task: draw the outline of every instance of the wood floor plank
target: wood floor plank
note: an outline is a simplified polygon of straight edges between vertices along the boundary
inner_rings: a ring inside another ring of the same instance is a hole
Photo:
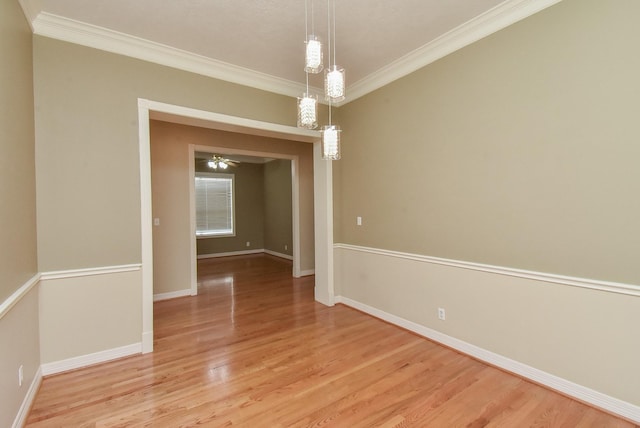
[[[254,255],[198,261],[199,295],[154,303],[154,353],[135,356],[44,378],[28,418],[27,427],[183,427],[200,426],[223,427],[480,427],[611,427],[630,428],[633,424],[590,407],[342,305],[327,307],[313,301],[314,277],[291,278],[291,262],[267,255]]]

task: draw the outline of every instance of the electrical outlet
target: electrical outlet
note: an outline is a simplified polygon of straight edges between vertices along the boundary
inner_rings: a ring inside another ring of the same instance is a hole
[[[288,250],[288,244],[287,246],[285,243],[284,248],[285,251]]]
[[[356,218],[356,224],[359,226],[363,225],[362,224],[362,217],[358,216]]]
[[[250,247],[250,241],[247,241],[246,243],[246,247]]]
[[[18,379],[19,387],[21,387],[23,383],[24,379],[23,369],[23,365],[20,365],[19,369],[18,370]]]
[[[446,319],[446,315],[445,310],[444,308],[438,308],[438,319],[444,321]]]

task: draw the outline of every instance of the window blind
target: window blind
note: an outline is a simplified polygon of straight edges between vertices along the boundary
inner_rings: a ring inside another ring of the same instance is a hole
[[[209,175],[197,175],[195,179],[196,213],[196,236],[221,236],[234,234],[234,206],[233,195],[234,175]]]

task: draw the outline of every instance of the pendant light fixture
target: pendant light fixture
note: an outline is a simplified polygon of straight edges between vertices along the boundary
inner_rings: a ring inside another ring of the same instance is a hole
[[[336,160],[340,159],[340,135],[341,131],[338,126],[332,124],[332,102],[340,101],[344,99],[344,70],[335,65],[335,0],[327,0],[328,43],[329,61],[329,67],[325,75],[325,96],[328,101],[329,117],[329,124],[323,127],[321,144],[322,158],[326,160]],[[333,32],[333,64],[331,64],[332,41],[332,30]],[[333,26],[331,18],[331,9],[333,9]]]
[[[306,91],[302,97],[298,97],[297,106],[298,115],[297,116],[297,126],[303,128],[310,129],[314,129],[318,126],[317,121],[317,96],[311,94],[309,90],[309,73],[318,73],[322,68],[322,46],[318,39],[313,35],[309,35],[308,30],[308,15],[307,0],[305,0],[305,32],[306,42],[305,59],[306,85]],[[312,18],[312,32],[313,30],[313,0],[311,0]]]
[[[305,72],[315,74],[321,72],[323,68],[323,55],[322,44],[318,37],[314,34],[315,30],[314,25],[314,19],[313,0],[311,0],[311,34],[308,33],[308,21],[307,0],[305,0],[305,33],[306,38],[305,61]]]
[[[327,160],[339,160],[341,156],[340,149],[340,136],[341,130],[339,126],[331,124],[331,106],[329,106],[329,125],[325,125],[322,130],[322,138],[321,143],[322,155],[322,159]]]
[[[317,121],[317,96],[309,93],[308,82],[308,75],[307,78],[307,90],[302,97],[298,97],[298,109],[297,126],[303,128],[310,129],[314,129],[318,126]]]
[[[329,60],[329,65],[325,73],[325,95],[326,99],[335,102],[339,102],[345,99],[345,70],[336,64],[336,60],[335,13],[335,0],[328,0],[328,38]],[[330,4],[331,2],[332,4],[333,13],[331,14],[329,10]],[[333,58],[331,58],[331,53],[333,50]]]
[[[321,128],[321,144],[322,158],[326,160],[339,160],[341,155],[340,146],[340,137],[341,131],[339,126],[332,124],[332,104],[345,99],[345,70],[335,64],[335,0],[327,0],[327,34],[328,40],[327,47],[328,53],[327,57],[329,63],[324,75],[325,98],[328,103],[328,114],[329,124]],[[322,44],[314,33],[313,0],[306,0],[305,1],[305,42],[306,46],[305,53],[306,91],[303,96],[297,98],[298,116],[296,126],[309,129],[314,129],[318,126],[317,119],[317,96],[311,94],[309,90],[309,74],[316,74],[323,70],[323,57]],[[308,6],[309,1],[311,2],[311,33],[309,33],[308,24],[309,19]]]

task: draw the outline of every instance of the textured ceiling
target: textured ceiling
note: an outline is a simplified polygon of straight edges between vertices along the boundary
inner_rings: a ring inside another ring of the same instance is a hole
[[[151,41],[299,84],[305,81],[303,66],[305,27],[305,0],[20,0],[33,21],[41,13],[93,25]],[[457,28],[508,4],[529,7],[533,0],[407,0],[385,1],[363,0],[335,0],[336,16],[336,62],[347,70],[347,86],[362,80]],[[315,31],[323,41],[327,41],[327,0],[307,0],[310,9],[313,5]],[[311,75],[310,86],[322,87],[322,75]],[[559,0],[534,0],[538,3],[552,3]]]

